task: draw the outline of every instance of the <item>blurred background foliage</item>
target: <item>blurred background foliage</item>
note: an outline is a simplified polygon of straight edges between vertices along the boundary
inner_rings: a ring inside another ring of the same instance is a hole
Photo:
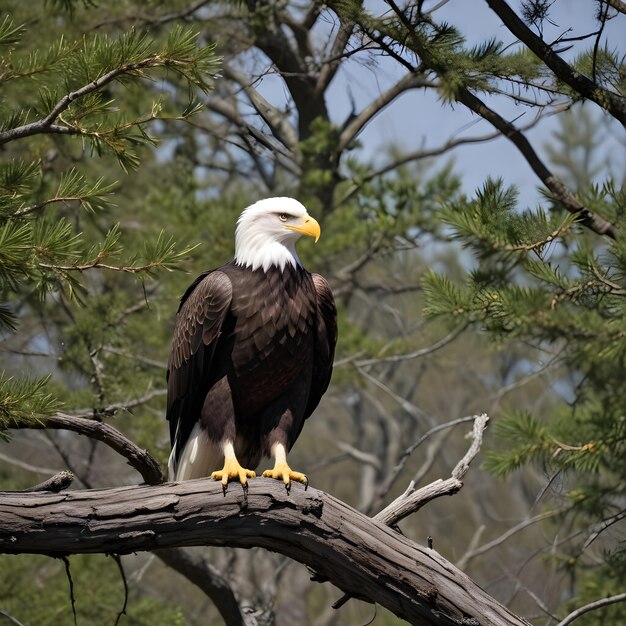
[[[312,484],[373,515],[414,480],[419,484],[447,475],[465,449],[466,425],[436,430],[410,456],[403,453],[433,428],[483,410],[493,418],[483,467],[472,468],[462,493],[447,501],[436,501],[402,524],[402,531],[422,544],[430,534],[437,549],[513,610],[542,625],[578,606],[625,589],[626,571],[623,552],[626,479],[624,379],[626,266],[624,167],[607,159],[605,145],[614,128],[592,104],[584,104],[521,45],[509,50],[497,40],[468,45],[460,27],[421,10],[424,3],[364,5],[357,3],[205,2],[149,0],[3,2],[0,31],[0,430],[0,485],[6,490],[27,488],[63,467],[75,472],[77,487],[106,487],[139,482],[133,470],[104,445],[64,431],[29,429],[59,410],[108,420],[165,465],[170,449],[164,415],[165,365],[178,298],[197,273],[231,260],[235,220],[243,208],[260,197],[294,194],[322,223],[322,238],[316,246],[304,241],[298,249],[305,266],[329,278],[339,307],[340,337],[332,386],[293,451],[294,465],[305,468]],[[546,162],[588,210],[615,224],[620,237],[612,242],[582,226],[554,194],[544,189],[541,202],[527,207],[513,183],[485,172],[483,185],[469,194],[452,156],[457,136],[435,149],[388,144],[381,152],[362,131],[401,94],[431,91],[448,112],[464,89],[473,90],[509,115],[511,103],[542,112],[562,111],[543,147]],[[78,624],[219,624],[223,620],[208,598],[151,554],[114,558],[101,555],[69,557]],[[341,594],[328,584],[311,583],[305,567],[259,550],[212,549],[204,554],[232,587],[251,624],[360,624],[372,617],[372,607],[353,600],[337,612],[329,607]],[[65,563],[43,557],[2,555],[0,559],[0,614],[24,624],[72,624],[73,620]],[[333,108],[355,68],[398,78],[387,87],[378,85],[339,122]],[[598,84],[623,94],[624,64],[608,47],[594,65],[592,52],[583,52],[576,63],[597,75]],[[578,624],[626,622],[625,610],[618,605],[587,614]],[[540,23],[539,2],[524,2],[528,24]],[[587,26],[625,17],[602,10]],[[395,624],[398,619],[379,609],[373,624]],[[127,582],[129,608],[121,615]]]

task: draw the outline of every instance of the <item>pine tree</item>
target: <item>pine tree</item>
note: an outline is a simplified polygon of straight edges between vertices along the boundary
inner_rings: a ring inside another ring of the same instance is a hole
[[[97,34],[73,41],[60,37],[44,49],[37,47],[35,36],[20,20],[18,9],[4,16],[0,29],[2,99],[0,141],[5,151],[0,166],[0,291],[3,303],[0,307],[0,331],[6,333],[16,329],[25,310],[52,296],[70,305],[88,298],[92,279],[86,275],[95,270],[133,275],[143,282],[158,269],[172,269],[190,250],[178,247],[163,232],[147,236],[136,252],[129,252],[117,223],[101,234],[97,220],[114,206],[117,181],[93,174],[88,167],[68,166],[67,161],[113,157],[125,173],[139,167],[142,146],[154,144],[158,138],[150,132],[157,122],[189,119],[199,108],[192,99],[183,111],[170,110],[164,93],[154,93],[152,103],[145,98],[136,111],[125,105],[130,91],[153,89],[149,81],[168,80],[187,84],[192,93],[210,90],[218,62],[211,46],[199,46],[194,32],[175,26],[164,41],[157,41],[145,33],[133,30],[117,38]],[[0,432],[21,423],[40,419],[58,409],[60,403],[45,385],[46,378],[33,380],[3,374],[0,380]],[[42,18],[54,19],[55,13],[42,14]],[[59,167],[53,162],[57,160],[65,162]]]
[[[106,407],[132,405],[132,400],[162,395],[160,388],[154,389],[154,364],[138,367],[133,357],[148,343],[137,315],[148,309],[150,296],[160,284],[156,279],[188,258],[193,245],[176,243],[165,231],[167,220],[150,220],[141,214],[139,202],[155,202],[169,181],[158,178],[152,189],[126,193],[138,169],[154,161],[150,148],[158,146],[164,125],[184,124],[200,110],[199,99],[211,89],[220,63],[213,46],[200,43],[196,30],[175,25],[158,36],[133,28],[121,34],[81,33],[74,19],[85,3],[71,1],[50,3],[4,3],[0,26],[0,145],[0,335],[3,340],[3,361],[0,376],[0,437],[8,439],[9,429],[46,426],[59,411],[82,411],[99,420],[115,411]],[[124,612],[129,623],[183,624],[182,611],[144,593],[125,611],[125,582],[115,561],[104,557],[71,558],[67,563],[73,581],[76,606],[71,606],[65,567],[60,560],[2,556],[0,598],[4,615],[17,615],[27,623],[71,623],[74,609],[80,622],[112,624]],[[157,430],[140,419],[125,428],[147,443],[160,437]],[[2,470],[3,488],[27,486],[24,480]],[[174,90],[186,93],[186,102],[170,96]],[[97,450],[95,440],[87,445],[91,459]],[[38,466],[38,460],[25,457],[26,466]],[[82,481],[91,481],[89,467],[82,475]],[[172,177],[184,178],[185,172],[172,172]],[[149,344],[143,357],[149,363]],[[61,27],[51,34],[50,24]]]

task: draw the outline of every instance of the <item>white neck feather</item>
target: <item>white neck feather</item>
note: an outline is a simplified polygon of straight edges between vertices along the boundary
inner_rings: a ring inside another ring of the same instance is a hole
[[[302,265],[295,249],[295,241],[287,241],[283,242],[272,240],[268,240],[266,235],[262,232],[252,230],[240,224],[237,228],[235,242],[235,262],[239,265],[255,270],[261,268],[266,272],[273,265],[282,271],[288,263],[295,268]]]

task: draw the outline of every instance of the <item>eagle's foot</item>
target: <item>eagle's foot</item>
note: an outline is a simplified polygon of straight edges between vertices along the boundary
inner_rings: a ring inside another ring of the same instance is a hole
[[[247,487],[247,478],[252,478],[256,477],[256,473],[253,471],[242,467],[236,459],[237,458],[226,458],[223,469],[219,471],[212,472],[211,477],[215,480],[221,480],[223,491],[225,496],[228,483],[232,480],[238,480],[245,490]]]
[[[296,481],[301,483],[308,487],[308,480],[305,474],[293,471],[286,462],[282,463],[276,463],[272,470],[267,470],[263,472],[263,477],[276,479],[278,480],[282,480],[289,495],[291,485],[291,480]]]

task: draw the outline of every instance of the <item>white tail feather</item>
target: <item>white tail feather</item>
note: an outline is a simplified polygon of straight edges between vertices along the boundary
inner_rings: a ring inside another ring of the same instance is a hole
[[[193,429],[176,464],[175,459],[178,442],[176,443],[169,458],[168,467],[169,481],[180,481],[209,476],[212,472],[222,468],[224,461],[224,453],[222,447],[211,441],[204,430],[203,431],[198,423]]]

